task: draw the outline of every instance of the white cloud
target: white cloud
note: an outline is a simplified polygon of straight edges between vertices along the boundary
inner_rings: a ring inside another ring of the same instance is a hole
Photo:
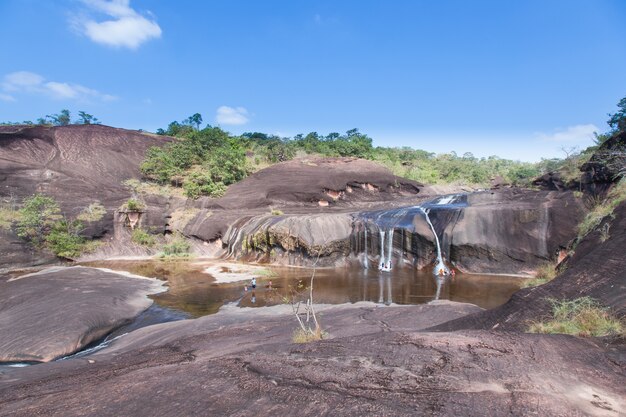
[[[217,109],[216,120],[218,124],[227,125],[241,125],[246,124],[249,120],[248,116],[248,111],[243,107],[237,107],[235,108],[227,106],[221,106]]]
[[[0,101],[11,102],[12,102],[16,101],[14,97],[10,95],[6,94],[4,94],[0,93]]]
[[[162,31],[159,25],[152,19],[146,18],[130,7],[130,0],[81,0],[92,10],[109,16],[111,19],[98,22],[90,17],[79,17],[75,16],[72,20],[72,25],[94,42],[114,47],[125,47],[131,49],[135,49],[148,40],[161,37]]]
[[[107,94],[100,93],[99,91],[85,87],[79,84],[53,81],[46,81],[44,77],[35,73],[24,71],[19,71],[5,75],[1,84],[0,82],[0,89],[5,92],[20,93],[27,93],[44,95],[54,99],[69,99],[81,101],[86,101],[92,99],[104,101],[109,101],[116,100],[117,97]],[[13,96],[6,94],[0,94],[0,99],[7,101],[16,101]]]
[[[540,132],[536,133],[537,137],[543,140],[556,142],[569,143],[574,143],[587,142],[593,138],[593,133],[599,131],[598,127],[592,124],[586,124],[582,125],[577,125],[568,127],[564,129],[557,129],[553,132],[548,134]]]
[[[3,90],[13,92],[23,90],[29,90],[36,87],[42,83],[44,79],[40,75],[33,73],[25,71],[18,71],[6,75],[2,84]]]

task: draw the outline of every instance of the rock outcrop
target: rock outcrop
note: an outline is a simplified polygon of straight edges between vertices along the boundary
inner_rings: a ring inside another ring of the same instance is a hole
[[[58,127],[34,126],[0,126],[0,196],[2,200],[12,199],[19,203],[25,198],[37,193],[42,193],[55,198],[66,216],[74,218],[92,203],[99,203],[107,210],[101,219],[86,222],[84,234],[91,238],[111,237],[113,233],[115,212],[131,195],[131,191],[123,185],[124,180],[140,178],[139,166],[148,147],[159,146],[169,142],[171,138],[99,125],[73,125]],[[39,250],[34,250],[23,242],[12,232],[0,228],[0,268],[25,266],[50,262],[56,258]],[[165,228],[162,208],[160,229]]]
[[[444,258],[460,270],[478,273],[510,273],[530,274],[539,265],[556,257],[557,251],[575,237],[577,224],[584,214],[583,202],[571,192],[553,192],[506,189],[458,196],[464,203],[453,206],[433,204],[429,206],[431,220],[440,241]],[[393,267],[423,268],[434,263],[436,253],[435,238],[423,212],[416,207],[424,201],[414,200],[413,206],[385,210],[319,214],[295,214],[280,216],[263,215],[243,217],[232,226],[224,236],[223,240],[228,249],[226,254],[244,259],[278,263],[309,265],[316,262],[320,265],[342,265],[353,255],[362,259],[366,252],[371,265],[380,264],[381,240],[379,230],[388,233],[394,230],[391,262]]]
[[[581,181],[586,191],[602,195],[618,178],[626,176],[626,131],[615,135],[602,144],[592,156],[588,162],[581,167],[583,174]]]
[[[615,209],[615,218],[604,220],[610,225],[608,238],[603,242],[600,230],[596,230],[585,237],[575,249],[575,255],[567,262],[567,268],[552,281],[540,286],[521,290],[514,294],[510,301],[497,308],[449,322],[436,329],[445,331],[465,329],[492,329],[525,331],[532,321],[540,320],[550,315],[551,311],[550,299],[571,299],[588,296],[598,300],[603,306],[608,307],[619,317],[626,317],[626,259],[624,255],[626,244],[626,201]]]
[[[273,207],[288,213],[317,215],[339,210],[344,211],[356,207],[366,207],[386,202],[396,201],[417,196],[422,188],[422,184],[393,175],[389,170],[371,161],[352,158],[307,158],[283,162],[264,169],[229,187],[225,196],[219,199],[201,198],[196,205],[200,209],[181,231],[185,234],[205,241],[211,241],[222,238],[226,235],[230,227],[254,216],[269,214]]]
[[[417,415],[457,416],[474,415],[508,416],[512,415],[591,416],[622,415],[626,410],[626,380],[619,362],[619,352],[607,352],[590,341],[566,336],[533,335],[483,331],[448,333],[432,333],[421,330],[426,326],[468,313],[476,307],[451,303],[436,305],[382,308],[370,306],[338,307],[320,312],[331,335],[330,339],[302,345],[290,343],[291,333],[297,325],[292,316],[272,316],[269,312],[249,314],[242,312],[154,326],[136,331],[118,340],[113,346],[90,357],[11,370],[0,376],[0,415],[27,416],[42,414],[49,416],[161,416],[200,415],[315,416],[329,414],[337,416],[372,415],[412,416]]]
[[[75,352],[102,338],[113,330],[129,322],[153,303],[146,295],[163,291],[162,283],[157,280],[115,273],[93,268],[77,267],[66,268],[56,267],[16,278],[0,283],[0,362],[47,362]]]

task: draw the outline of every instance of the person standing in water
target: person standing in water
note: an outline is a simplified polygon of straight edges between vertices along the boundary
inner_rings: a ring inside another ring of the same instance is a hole
[[[251,281],[251,285],[252,289],[256,289],[257,282],[256,281],[256,277],[253,277]]]

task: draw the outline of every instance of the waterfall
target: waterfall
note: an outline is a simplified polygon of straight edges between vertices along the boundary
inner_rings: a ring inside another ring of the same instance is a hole
[[[439,275],[441,270],[443,270],[443,274],[448,275],[449,271],[442,259],[441,248],[438,236],[432,223],[429,217],[429,210],[422,207],[418,208],[424,213],[426,220],[432,231],[434,236],[437,249],[437,264],[434,270],[435,275]]]
[[[364,231],[364,257],[363,264],[365,269],[369,269],[368,249],[368,242],[367,227],[365,224]]]
[[[451,204],[455,202],[458,196],[459,195],[454,194],[450,195],[441,197],[434,202],[435,205],[446,205]]]
[[[387,258],[385,262],[385,271],[390,271],[391,269],[391,265],[393,250],[393,240],[395,229],[391,228],[387,233]]]
[[[416,205],[357,213],[353,225],[354,238],[356,253],[360,262],[364,269],[370,269],[370,254],[377,262],[379,271],[389,272],[395,266],[402,265],[402,256],[413,257],[414,265],[422,263],[418,261],[419,255],[417,251],[419,244],[413,234],[417,233],[416,228],[416,220],[421,221],[421,216],[425,216],[427,223],[435,238],[437,258],[435,269],[436,275],[441,269],[445,275],[449,274],[449,269],[445,266],[444,257],[448,258],[446,234],[440,240],[430,219],[430,213],[437,213],[437,226],[457,220],[461,209],[467,206],[467,197],[462,194],[456,194],[439,197]],[[401,256],[394,265],[394,238],[397,233],[401,234],[397,240],[396,256]],[[378,235],[379,249],[378,254],[375,250],[377,234]],[[411,236],[408,241],[406,235]]]
[[[379,269],[386,272],[391,271],[391,265],[393,250],[393,238],[395,230],[392,228],[386,232],[387,231],[379,230],[380,240],[380,250]]]
[[[384,270],[385,264],[385,231],[381,229],[379,231],[380,240],[379,244],[380,248],[380,256],[379,263],[380,261],[379,268],[380,270]]]

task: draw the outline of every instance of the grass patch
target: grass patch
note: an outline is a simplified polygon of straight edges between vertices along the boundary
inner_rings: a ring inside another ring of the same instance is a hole
[[[98,221],[102,219],[106,213],[106,209],[100,202],[96,201],[97,202],[92,203],[87,207],[81,211],[81,212],[76,218],[77,220],[87,222],[93,222]]]
[[[156,242],[155,237],[144,230],[139,228],[137,228],[132,231],[131,238],[132,242],[139,245],[143,246],[150,247],[154,246]]]
[[[0,229],[10,231],[13,225],[13,224],[17,223],[23,219],[20,212],[11,208],[0,208]]]
[[[555,266],[551,263],[546,263],[538,268],[536,274],[534,278],[526,281],[521,285],[521,288],[527,288],[542,285],[550,281],[555,278],[557,274]]]
[[[309,343],[315,341],[321,340],[324,338],[324,334],[320,329],[316,332],[312,332],[306,331],[301,328],[297,328],[292,335],[292,342],[301,344],[302,343]]]
[[[173,229],[177,230],[182,232],[189,223],[190,221],[194,219],[201,210],[197,208],[179,208],[172,212],[170,222],[169,222]],[[211,216],[211,212],[207,213],[207,217]]]
[[[551,300],[553,319],[548,321],[536,322],[531,324],[528,331],[532,333],[557,334],[565,334],[584,337],[599,337],[613,335],[618,335],[625,336],[625,330],[624,323],[611,315],[607,309],[602,307],[598,302],[590,297],[583,297],[572,300]]]
[[[284,214],[283,211],[282,211],[278,209],[271,209],[271,214],[274,216],[280,216]]]
[[[613,217],[613,211],[618,205],[626,199],[626,179],[623,178],[617,183],[609,193],[603,202],[597,202],[579,225],[578,230],[578,239],[581,239],[598,227],[607,216]],[[606,232],[605,240],[608,239],[608,229]]]
[[[152,182],[143,182],[136,179],[129,179],[121,183],[123,185],[132,191],[137,194],[145,194],[158,195],[166,197],[176,197],[185,198],[184,192],[179,187],[175,187],[167,184],[160,184]]]

